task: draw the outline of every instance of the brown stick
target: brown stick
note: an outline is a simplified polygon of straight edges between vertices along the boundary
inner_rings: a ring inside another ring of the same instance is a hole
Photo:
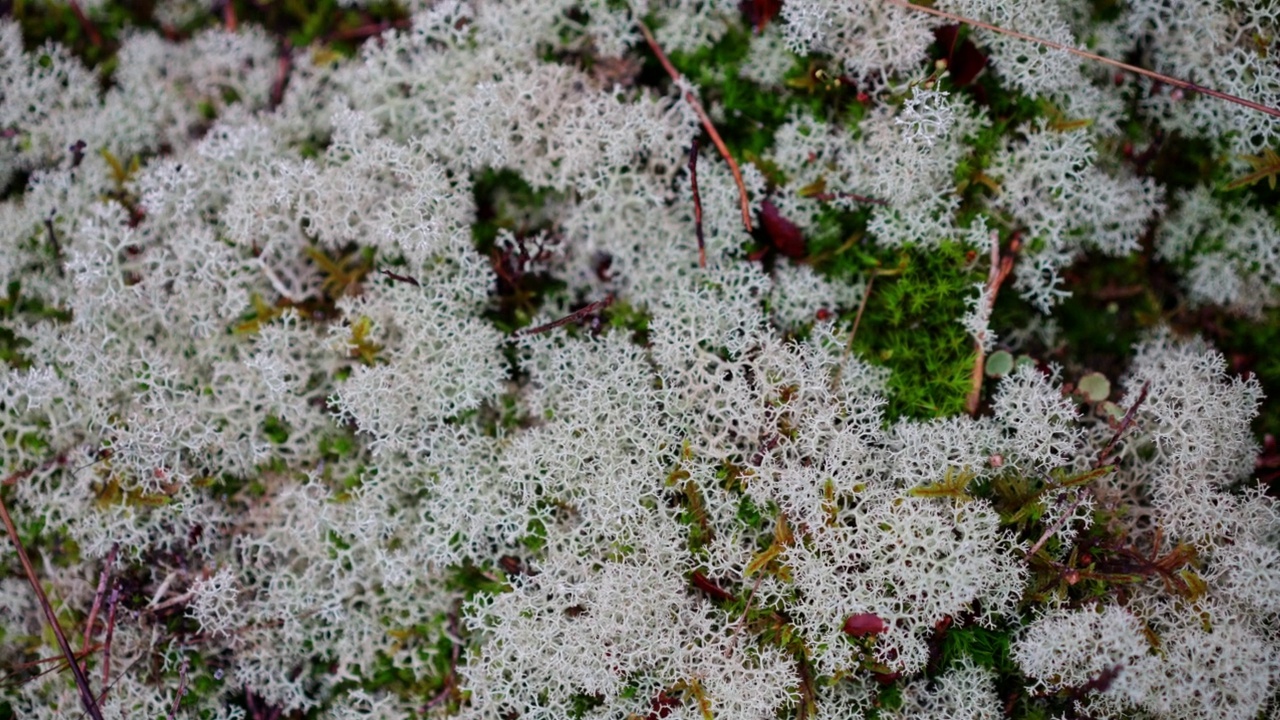
[[[287,86],[292,64],[292,45],[289,39],[285,38],[282,42],[278,52],[277,71],[272,87],[268,106],[272,109],[278,108],[282,101]]]
[[[81,653],[82,656],[87,655],[98,614],[103,600],[106,594],[106,590],[111,568],[115,562],[118,544],[114,544],[104,564],[99,583],[85,627]]]
[[[699,101],[692,91],[686,91],[685,97],[698,115],[705,129],[732,172],[739,191],[741,209],[744,225],[749,233],[752,229],[750,200],[738,166]],[[672,80],[678,83],[682,77],[670,62],[652,34],[643,22],[636,21],[648,44]]]
[[[1139,406],[1146,400],[1150,386],[1150,380],[1143,385],[1138,397],[1130,407],[1100,456],[1094,463],[1094,468],[1098,469],[1108,464],[1109,456],[1111,450],[1121,437],[1133,424]],[[1044,531],[1041,537],[1026,554],[1026,558],[1030,559],[1067,520],[1069,520],[1090,489],[1085,487],[1079,494],[1076,500],[1064,515],[1052,526]]]
[[[2,497],[0,497],[0,516],[18,553],[19,559],[29,582],[36,594],[46,620],[53,631],[58,644],[73,674],[81,699],[86,711],[93,720],[104,720],[87,679],[65,635],[42,587],[18,534]],[[14,476],[10,476],[5,483],[10,484]]]
[[[1272,108],[1226,93],[1208,88],[1183,80],[1125,63],[1049,40],[1014,31],[959,15],[911,3],[907,0],[883,0],[887,3],[941,17],[957,23],[963,23],[1063,51],[1126,71],[1147,77],[1182,89],[1204,94],[1274,116],[1280,117],[1280,109]]]
[[[1098,468],[1108,463],[1111,450],[1125,432],[1133,425],[1138,407],[1146,400],[1150,387],[1150,381],[1146,381],[1142,387],[1138,397],[1126,413],[1112,437],[1095,463],[1093,467]]]
[[[743,614],[730,630],[730,638],[725,650],[724,654],[726,658],[730,657],[736,644],[736,637],[739,630],[746,622],[753,598],[763,579],[765,573],[761,572],[758,576],[753,586],[746,599]]]
[[[695,229],[699,254],[699,267],[706,268],[706,262],[705,242],[700,194],[698,189],[696,168],[698,147],[697,139],[693,138],[690,150],[689,168],[691,187],[695,216]]]
[[[182,698],[186,694],[187,673],[189,661],[188,657],[184,656],[180,669],[180,675],[179,686],[176,693],[172,707],[168,715],[168,720],[175,720]]]
[[[50,243],[54,252],[55,267],[59,277],[65,277],[65,272],[62,263],[62,255],[61,248],[56,233],[54,225],[54,220],[56,216],[56,210],[52,210],[49,215],[45,218],[44,223]]]
[[[380,269],[379,272],[385,276],[395,281],[407,283],[417,287],[421,286],[419,281],[411,276],[398,274],[385,269]]]
[[[223,17],[225,29],[229,32],[234,33],[238,30],[238,19],[235,11],[233,2],[227,0],[223,6]]]
[[[120,593],[119,586],[114,586],[108,602],[108,613],[106,633],[104,641],[102,674],[104,687],[110,685],[111,644],[114,632],[116,610]]]
[[[101,34],[97,28],[87,16],[76,0],[70,0],[69,5],[78,22],[87,35],[92,45],[97,48],[103,47],[103,39]]]
[[[615,299],[613,295],[609,294],[604,299],[591,303],[568,315],[555,321],[538,326],[517,331],[513,335],[517,337],[542,333],[562,326],[609,306]]]
[[[1001,286],[1011,271],[1013,263],[1013,255],[1000,257],[998,236],[993,230],[990,250],[991,262],[986,288],[990,293],[987,301],[988,309],[993,306]],[[985,360],[984,338],[975,337],[976,356],[971,376],[971,389],[966,398],[966,409],[969,415],[975,415],[979,407]],[[1011,253],[1016,252],[1019,242],[1015,239],[1011,244]]]

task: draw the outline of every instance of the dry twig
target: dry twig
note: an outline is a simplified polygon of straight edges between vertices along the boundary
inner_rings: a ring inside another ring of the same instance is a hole
[[[1094,469],[1098,470],[1108,464],[1110,452],[1125,432],[1133,425],[1137,410],[1147,397],[1150,386],[1149,380],[1143,386],[1138,397],[1128,410],[1107,445],[1094,463]],[[1085,488],[1078,495],[1075,501],[1055,524],[1046,529],[1040,538],[1026,553],[1026,558],[1030,559],[1073,515],[1076,509],[1084,499],[1089,489]]]
[[[706,265],[705,239],[703,225],[701,200],[697,182],[697,174],[696,169],[698,146],[697,139],[694,138],[691,145],[690,152],[689,167],[691,187],[695,216],[695,229],[699,255],[699,266],[705,269]]]
[[[0,516],[16,549],[20,562],[48,623],[54,634],[60,649],[73,674],[85,710],[93,720],[103,720],[102,714],[91,689],[87,678],[70,646],[23,545],[19,535],[2,497],[0,497]],[[26,477],[37,469],[33,468],[10,475],[4,482],[9,485],[15,484],[22,477]],[[58,462],[65,461],[65,454],[58,457]]]
[[[421,286],[420,282],[415,278],[411,276],[399,274],[393,272],[385,269],[379,269],[380,273],[394,281],[407,283],[417,287]]]
[[[118,543],[112,547],[105,561],[93,602],[84,630],[81,656],[87,655],[97,618],[102,602],[106,595],[106,591],[111,569],[115,562],[118,549]]]
[[[1018,250],[1019,244],[1016,239],[1011,243],[1010,254],[1002,258],[1000,254],[998,233],[992,231],[990,252],[991,264],[985,289],[988,316],[994,304],[1000,288],[1012,270],[1014,253]],[[976,356],[971,376],[971,388],[966,400],[966,410],[971,415],[976,415],[979,406],[985,363],[985,343],[983,337],[975,337]]]
[[[1208,88],[1186,81],[1052,41],[1011,30],[956,14],[912,3],[907,0],[885,0],[886,3],[944,18],[953,22],[966,24],[1006,35],[1069,53],[1186,90],[1204,94],[1274,116],[1280,117],[1280,109],[1273,108],[1226,93]]]
[[[592,313],[609,306],[615,299],[613,294],[609,294],[604,299],[591,303],[568,315],[555,321],[531,328],[522,329],[514,333],[515,337],[537,334],[557,328],[575,321]]]
[[[106,632],[104,640],[102,677],[103,687],[110,686],[110,675],[111,645],[114,633],[116,611],[120,595],[120,589],[117,584],[112,590],[108,603],[108,612]]]
[[[705,129],[732,172],[739,191],[741,209],[744,225],[749,233],[753,230],[751,219],[750,200],[738,166],[698,99],[692,91],[686,91],[685,98],[698,115]],[[669,60],[644,22],[636,21],[647,42],[661,64],[673,81],[679,83],[682,77]]]

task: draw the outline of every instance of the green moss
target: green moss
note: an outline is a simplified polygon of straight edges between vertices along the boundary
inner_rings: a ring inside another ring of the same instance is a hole
[[[973,341],[958,320],[967,312],[966,299],[975,296],[975,286],[985,278],[963,245],[947,241],[936,248],[909,248],[895,253],[881,252],[881,262],[852,347],[865,360],[891,369],[886,419],[891,423],[901,418],[928,419],[951,416],[964,412],[975,356]]]
[[[668,55],[675,68],[698,87],[702,104],[711,112],[713,107],[723,110],[723,121],[717,122],[717,129],[732,154],[740,160],[762,157],[773,144],[775,132],[797,108],[803,108],[816,117],[833,117],[857,104],[852,101],[856,94],[851,86],[834,83],[834,74],[826,82],[811,80],[824,64],[820,58],[798,60],[788,76],[789,86],[784,88],[767,87],[742,77],[741,70],[747,59],[753,37],[749,29],[734,25],[716,44],[691,53],[673,52]],[[654,81],[665,76],[652,53],[646,53],[646,77]]]
[[[940,644],[940,661],[938,665],[939,670],[944,670],[958,663],[965,657],[971,658],[975,664],[995,671],[1000,674],[1012,674],[1018,672],[1017,665],[1013,662],[1010,652],[1011,638],[1009,632],[989,629],[974,625],[961,628],[953,628],[945,633]]]

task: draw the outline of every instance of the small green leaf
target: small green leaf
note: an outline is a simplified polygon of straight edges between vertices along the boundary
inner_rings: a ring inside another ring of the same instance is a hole
[[[1097,403],[1107,400],[1111,391],[1110,381],[1098,371],[1086,375],[1080,379],[1077,386],[1081,394],[1091,403]]]
[[[993,378],[1002,377],[1009,374],[1014,369],[1014,360],[1012,355],[1008,351],[1001,350],[993,353],[986,359],[985,371],[986,375]]]
[[[1118,422],[1122,420],[1126,414],[1125,410],[1115,403],[1107,400],[1099,405],[1099,410],[1106,416]]]

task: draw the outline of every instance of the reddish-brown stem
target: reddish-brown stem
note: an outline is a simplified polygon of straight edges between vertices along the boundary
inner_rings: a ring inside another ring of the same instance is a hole
[[[65,273],[62,263],[62,253],[55,229],[54,222],[56,211],[51,211],[44,221],[50,244],[54,253],[55,267],[59,277],[63,277]]]
[[[1133,425],[1137,410],[1146,399],[1150,388],[1149,380],[1143,386],[1138,397],[1130,407],[1103,451],[1093,465],[1096,471],[1108,464],[1110,452],[1125,432]],[[1040,538],[1027,553],[1026,557],[1030,559],[1064,523],[1068,521],[1084,498],[1088,488],[1084,488],[1072,505],[1054,525],[1044,531]]]
[[[1142,387],[1138,397],[1128,410],[1116,429],[1113,435],[1094,464],[1094,468],[1099,468],[1109,463],[1111,450],[1122,436],[1134,423],[1137,409],[1147,398],[1151,381],[1147,381]]]
[[[699,266],[705,269],[706,265],[705,239],[704,235],[702,206],[697,181],[697,174],[696,169],[698,146],[697,140],[695,137],[691,143],[689,165],[691,189],[694,206],[695,224],[695,230],[699,255]]]
[[[68,641],[50,604],[18,533],[2,497],[0,497],[0,516],[13,543],[29,583],[33,589],[47,621],[54,633],[57,642],[72,672],[85,709],[93,720],[103,720],[102,714],[90,688],[88,680],[77,659]],[[15,476],[11,476],[5,483],[9,485]]]
[[[189,660],[185,656],[179,670],[179,685],[177,689],[172,707],[168,715],[168,720],[175,720],[178,709],[182,698],[186,692],[187,674]]]
[[[699,117],[704,128],[731,170],[739,191],[742,216],[744,225],[749,233],[753,230],[749,196],[739,168],[698,99],[692,91],[686,91],[685,98]],[[637,21],[638,26],[655,55],[673,81],[679,83],[682,77],[669,60],[646,25],[642,22]]]
[[[115,562],[118,546],[114,544],[105,561],[93,602],[85,627],[84,632],[81,654],[83,656],[87,655],[97,618],[102,602],[106,595],[107,584],[111,569]]]
[[[238,21],[233,2],[227,0],[223,5],[223,16],[225,29],[229,32],[234,33],[238,30]]]
[[[933,8],[913,4],[907,0],[884,0],[889,4],[929,14],[947,19],[953,22],[962,23],[999,33],[1066,52],[1129,72],[1144,76],[1182,89],[1207,95],[1274,116],[1280,117],[1280,109],[1273,108],[1226,93],[1208,88],[1186,81],[1052,41],[1011,30],[973,19]]]
[[[869,275],[868,281],[855,316],[854,322],[841,357],[841,364],[837,366],[832,376],[832,388],[838,387],[843,367],[852,353],[854,341],[862,318],[869,300],[877,273],[873,270]]]
[[[518,337],[521,336],[537,334],[557,328],[575,321],[585,316],[609,306],[615,299],[613,295],[609,294],[604,299],[591,303],[568,315],[555,321],[538,326],[517,331],[514,335]]]
[[[722,588],[699,571],[695,571],[691,577],[691,583],[697,588],[717,601],[731,601],[735,599],[734,595],[728,591]]]
[[[270,96],[270,107],[274,109],[281,104],[287,86],[292,64],[291,41],[286,38],[281,45],[279,53],[277,71],[273,84]]]
[[[1004,257],[1000,257],[998,236],[993,231],[990,250],[991,265],[986,285],[987,294],[986,301],[988,312],[994,304],[1000,288],[1012,270],[1013,262],[1013,253],[1019,248],[1016,238],[1011,244],[1011,254]],[[976,354],[971,376],[971,388],[966,400],[966,410],[971,415],[976,415],[979,407],[985,362],[985,345],[983,337],[974,337]]]
[[[102,681],[104,688],[110,684],[110,673],[111,647],[114,631],[116,610],[120,593],[119,586],[114,586],[108,602],[108,612],[106,632],[104,640],[103,653]]]
[[[353,28],[337,30],[327,36],[326,41],[330,42],[350,40],[357,40],[381,34],[391,29],[405,29],[411,26],[411,21],[406,18],[391,21],[385,20],[380,22],[370,23]]]
[[[763,579],[764,575],[762,572],[757,578],[753,586],[746,599],[742,616],[730,631],[730,644],[726,646],[725,655],[728,658],[732,651],[738,630],[746,623],[749,611],[755,594]]]
[[[76,0],[70,0],[69,5],[78,22],[88,37],[92,45],[99,48],[103,46],[103,39],[100,33],[96,27],[85,14],[79,4]]]

